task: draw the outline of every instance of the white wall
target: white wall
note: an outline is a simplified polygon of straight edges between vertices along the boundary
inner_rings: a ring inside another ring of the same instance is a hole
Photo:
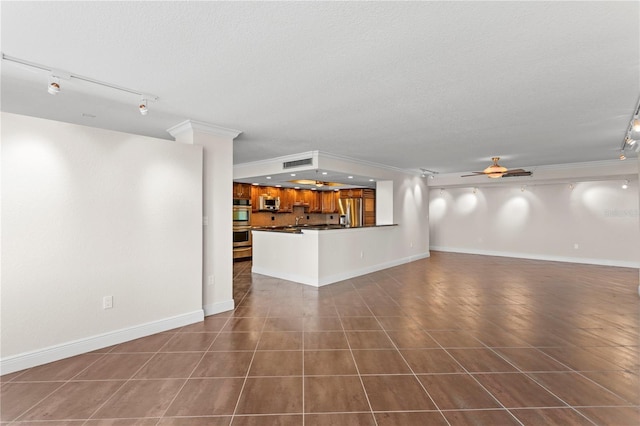
[[[529,258],[636,267],[640,264],[638,217],[638,179],[631,177],[628,190],[620,188],[625,179],[588,181],[575,183],[572,190],[567,182],[559,183],[532,182],[521,191],[521,183],[479,187],[474,194],[472,187],[447,187],[442,190],[431,187],[430,206],[430,228],[431,250],[439,250],[499,255]]]
[[[146,137],[3,113],[2,118],[2,235],[1,339],[2,373],[8,372],[197,321],[202,319],[202,148]],[[113,295],[113,309],[102,309],[103,296]]]

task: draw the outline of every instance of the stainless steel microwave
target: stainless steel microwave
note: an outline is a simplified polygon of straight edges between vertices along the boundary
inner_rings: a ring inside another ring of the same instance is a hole
[[[260,195],[259,198],[259,210],[275,211],[279,210],[280,205],[280,201],[279,197],[274,197],[266,195]]]

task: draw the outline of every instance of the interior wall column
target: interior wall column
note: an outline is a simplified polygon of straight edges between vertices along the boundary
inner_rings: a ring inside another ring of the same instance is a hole
[[[242,132],[202,122],[188,120],[167,130],[178,142],[203,146],[203,269],[202,273],[203,307],[206,316],[234,309],[233,291],[232,220],[233,151],[233,140]]]

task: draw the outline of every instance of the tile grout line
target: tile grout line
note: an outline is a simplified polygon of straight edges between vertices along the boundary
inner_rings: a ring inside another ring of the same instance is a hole
[[[193,376],[194,373],[202,362],[205,357],[220,335],[225,326],[228,324],[232,316],[228,316],[225,322],[217,333],[215,337],[211,342],[203,353],[198,362],[196,363],[188,377],[186,378],[171,400],[167,405],[167,407],[162,413],[159,417],[156,423],[156,426],[161,422],[164,417],[186,385]],[[169,343],[169,341],[165,344],[161,348],[165,346]],[[202,322],[206,321],[206,319]]]
[[[423,332],[427,334],[440,348],[442,350],[456,362],[466,373],[468,375],[479,385],[507,412],[521,425],[524,426],[522,422],[513,415],[504,404],[503,404],[487,389],[454,357],[441,345],[439,341],[432,336],[428,331],[423,328],[421,324],[418,324],[418,328]],[[416,379],[427,393],[432,400],[447,423],[450,424],[448,420],[444,415],[441,410],[430,395],[420,380],[416,376]],[[412,372],[413,371],[399,349],[397,349],[401,356]],[[396,280],[394,276],[389,277],[400,284],[402,284]],[[394,341],[390,338],[395,347],[396,345]],[[388,294],[383,288],[382,290]],[[482,344],[484,343],[478,341]],[[474,339],[476,338],[472,336]]]
[[[526,372],[520,369],[517,365],[506,358],[492,348],[487,346],[488,349],[496,355],[511,365],[516,368],[519,373],[524,375],[538,385],[544,389],[552,395],[563,403],[567,405],[570,409],[591,423],[596,425],[596,423],[579,411],[572,405],[570,404],[550,390],[547,386],[545,386],[533,377],[530,372]],[[570,372],[577,373],[570,367],[534,347],[537,350],[545,355],[564,366],[570,369]]]
[[[395,342],[391,339],[386,330],[382,325],[367,303],[364,299],[360,294],[357,288],[356,291],[357,293],[365,304],[375,320],[391,343],[396,351],[400,356],[411,373],[411,374],[429,398],[436,408],[438,412],[447,424],[447,425],[452,426],[448,420],[444,415],[438,405],[435,401],[422,383],[418,378],[416,374],[411,367],[397,346]],[[374,282],[376,286],[388,295],[389,294],[376,283]]]
[[[148,360],[139,367],[129,378],[125,380],[123,384],[119,387],[107,398],[94,410],[84,422],[83,425],[87,424],[93,417],[102,408],[122,389],[130,382],[132,381],[136,374],[138,374],[161,350],[165,346],[179,333],[175,332],[174,335],[170,338],[163,344],[150,356]],[[151,353],[150,351],[146,353]]]
[[[245,388],[246,384],[248,380],[252,365],[258,350],[258,347],[262,338],[267,319],[269,318],[269,314],[271,310],[271,304],[269,304],[269,308],[264,318],[259,337],[255,345],[252,356],[250,361],[239,393],[235,404],[233,413],[231,415],[231,419],[229,425],[230,426],[232,425],[237,413],[236,413]]]
[[[378,423],[365,386],[361,375],[360,370],[354,356],[352,347],[347,337],[346,332],[340,313],[336,307],[336,312],[338,315],[338,319],[341,325],[343,334],[348,346],[360,383],[372,416],[374,421],[374,425],[378,426]],[[334,300],[334,306],[335,304],[335,298],[333,294],[332,297]],[[353,289],[355,290],[355,288],[352,284]]]
[[[43,397],[9,422],[9,424],[13,424],[22,420],[19,419],[24,416],[31,410],[41,403],[47,398],[60,389],[72,381],[76,377],[100,360],[108,353],[104,353],[94,361],[78,372],[70,378],[66,380],[60,380],[61,384]],[[26,373],[33,368],[37,368],[38,367],[34,367],[25,370],[14,379],[18,378]],[[57,381],[44,381],[48,383]]]

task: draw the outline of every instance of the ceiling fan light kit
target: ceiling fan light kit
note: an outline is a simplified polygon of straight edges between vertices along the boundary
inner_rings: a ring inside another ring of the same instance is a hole
[[[498,162],[500,158],[498,157],[492,157],[493,164],[485,169],[484,169],[483,173],[487,175],[490,178],[500,178],[506,173],[508,169],[504,167],[499,165]]]
[[[480,172],[470,172],[473,174],[465,175],[460,176],[463,177],[469,177],[483,175],[487,176],[489,178],[493,179],[505,177],[514,177],[531,176],[533,172],[522,169],[508,169],[498,164],[500,157],[492,157],[493,164],[488,167]]]

